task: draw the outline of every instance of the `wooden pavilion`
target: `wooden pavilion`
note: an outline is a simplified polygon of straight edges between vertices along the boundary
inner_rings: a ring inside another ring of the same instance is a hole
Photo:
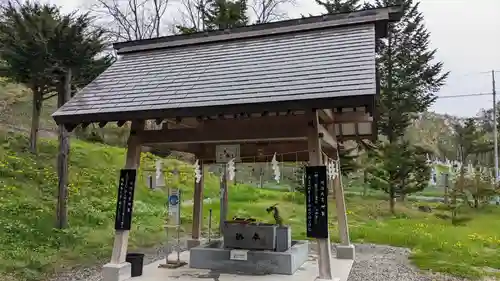
[[[338,141],[363,138],[376,139],[376,118],[375,105],[379,89],[375,58],[375,39],[386,36],[388,23],[400,19],[399,9],[390,7],[342,14],[320,16],[256,25],[234,29],[173,36],[113,44],[120,59],[56,112],[52,116],[58,124],[63,124],[70,131],[77,127],[97,123],[102,127],[111,122],[117,122],[119,126],[131,121],[131,125],[125,169],[138,169],[142,146],[151,146],[158,150],[167,149],[192,153],[205,164],[216,162],[216,146],[220,144],[239,144],[241,161],[270,161],[265,155],[282,154],[280,161],[308,161],[312,166],[322,165],[325,154],[334,160],[337,156]],[[104,268],[105,281],[122,281],[128,242],[129,230],[117,230],[111,260]],[[354,258],[354,250],[349,240],[342,187],[336,184],[336,204],[343,250],[347,258]],[[193,240],[201,239],[203,184],[196,184],[193,211]],[[320,255],[319,276],[324,279],[332,279],[330,263],[330,243],[328,239],[318,239]],[[153,130],[144,125],[154,121],[161,129]]]

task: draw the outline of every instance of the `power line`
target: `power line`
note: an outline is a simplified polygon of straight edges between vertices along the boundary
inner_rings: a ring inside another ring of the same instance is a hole
[[[477,93],[475,94],[467,94],[453,95],[439,96],[435,97],[439,99],[444,98],[459,98],[466,97],[483,96],[490,96],[493,94],[491,93]]]

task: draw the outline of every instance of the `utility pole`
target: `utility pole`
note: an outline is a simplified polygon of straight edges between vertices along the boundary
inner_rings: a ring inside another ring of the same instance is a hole
[[[498,147],[498,130],[497,117],[496,96],[496,87],[495,74],[495,70],[492,70],[492,83],[493,105],[493,121],[494,127],[493,125],[494,141],[494,147],[495,179],[495,189],[498,185],[499,175],[499,168]],[[500,199],[498,195],[496,198],[496,204],[499,205],[500,203]]]

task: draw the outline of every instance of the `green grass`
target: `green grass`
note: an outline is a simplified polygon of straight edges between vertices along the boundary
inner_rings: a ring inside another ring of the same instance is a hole
[[[7,281],[42,280],[44,276],[72,266],[102,263],[111,253],[118,172],[123,165],[125,153],[124,149],[72,140],[71,151],[69,209],[69,228],[65,230],[54,230],[57,177],[54,169],[57,152],[56,140],[40,140],[40,155],[34,156],[26,151],[27,141],[24,136],[0,133],[0,275]],[[500,268],[500,228],[500,210],[493,205],[476,212],[467,211],[473,220],[463,226],[452,226],[450,222],[437,218],[434,214],[420,213],[417,209],[418,202],[409,202],[405,205],[398,203],[397,216],[389,214],[387,202],[371,197],[347,196],[347,206],[351,237],[354,242],[385,244],[412,248],[412,261],[421,268],[472,278],[482,276],[486,268]],[[305,217],[304,196],[296,193],[253,188],[245,185],[230,186],[229,195],[229,216],[253,217],[261,221],[273,222],[273,217],[264,210],[269,206],[279,202],[279,209],[286,222],[292,226],[294,239],[305,239]],[[130,248],[139,248],[157,245],[164,240],[163,228],[165,193],[159,190],[151,191],[145,187],[146,172],[141,169],[134,208],[133,228],[131,232]],[[185,199],[191,199],[193,192],[192,168],[177,160],[167,160],[168,168],[178,167],[182,172],[178,178],[167,178],[167,185],[182,188]],[[205,175],[205,197],[218,198],[218,176]],[[217,232],[219,204],[217,199],[210,204],[204,204],[204,225],[206,233],[209,209],[213,210],[213,230]],[[184,206],[182,217],[186,232],[190,231],[191,215],[191,206]],[[332,204],[331,228],[333,241],[338,241],[335,209]],[[141,160],[141,168],[151,169],[154,165],[154,158],[146,153]]]
[[[464,226],[452,226],[450,222],[438,218],[433,214],[426,214],[416,211],[416,206],[423,204],[416,202],[411,205],[399,206],[396,217],[388,214],[386,202],[371,200],[363,200],[359,198],[348,198],[350,229],[352,239],[357,242],[367,242],[412,248],[412,260],[420,268],[439,272],[443,272],[459,276],[473,278],[482,276],[486,267],[500,269],[500,256],[498,252],[500,245],[500,222],[498,218],[500,214],[500,210],[494,206],[474,212],[463,210],[474,219]]]
[[[40,140],[39,154],[35,156],[26,151],[27,139],[18,135],[0,133],[0,273],[14,274],[18,280],[40,280],[41,276],[51,273],[62,268],[79,264],[94,263],[108,257],[111,252],[118,173],[124,162],[124,149],[72,140],[70,158],[69,215],[69,228],[65,230],[54,230],[57,187],[57,176],[55,170],[55,163],[57,152],[57,140]],[[131,247],[146,247],[156,244],[164,238],[163,227],[165,195],[161,190],[150,191],[145,186],[145,173],[141,171],[139,175],[139,187],[136,192],[132,232],[130,242]],[[179,166],[181,173],[177,179],[168,181],[171,186],[177,186],[185,191],[186,198],[192,196],[193,178],[186,173],[192,173],[192,168],[175,160],[169,160],[167,167]],[[153,168],[154,161],[151,155],[147,154],[141,158],[142,167]],[[217,182],[216,177],[207,177],[207,187]]]

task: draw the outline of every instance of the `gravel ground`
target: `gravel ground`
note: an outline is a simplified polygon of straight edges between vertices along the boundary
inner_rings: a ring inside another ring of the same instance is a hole
[[[62,272],[47,280],[49,281],[102,281],[102,274],[101,276],[102,265],[109,261],[107,260],[102,261],[97,265],[92,267],[84,268],[79,268]],[[156,248],[151,248],[138,250],[136,251],[145,254],[144,265],[157,261],[165,257],[165,246],[160,246]]]
[[[451,277],[438,274],[430,274],[422,272],[410,264],[408,257],[410,253],[409,249],[377,245],[364,244],[360,245],[356,245],[356,259],[348,281],[432,281],[465,281],[466,279]]]
[[[467,281],[463,279],[436,274],[431,275],[420,271],[410,264],[408,257],[410,253],[409,249],[377,245],[364,244],[360,245],[356,245],[356,259],[348,281],[446,281]],[[102,279],[100,271],[104,262],[94,267],[73,270],[62,273],[48,280],[50,281],[101,281]],[[160,247],[138,251],[145,254],[145,265],[158,260],[164,258],[165,254],[164,247]]]

